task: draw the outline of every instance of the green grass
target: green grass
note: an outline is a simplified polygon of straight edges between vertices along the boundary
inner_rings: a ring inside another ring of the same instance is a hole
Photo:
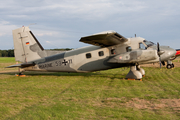
[[[0,57],[0,63],[15,63],[15,58],[13,57]]]
[[[147,119],[151,120],[162,119],[180,119],[180,79],[180,68],[168,70],[164,68],[160,71],[159,68],[144,68],[146,72],[146,77],[143,78],[143,81],[129,81],[124,79],[129,70],[130,69],[119,68],[100,72],[86,73],[45,73],[27,72],[25,77],[17,77],[10,73],[6,74],[0,74],[0,119],[8,119],[17,120],[32,119],[36,120],[41,119],[60,119],[64,120],[79,119],[96,119],[129,119],[135,120],[140,119]],[[10,63],[14,61],[6,60]]]
[[[17,70],[17,68],[13,68],[7,69],[5,67],[16,64],[15,59],[14,57],[0,57],[0,72],[3,71],[8,71]]]

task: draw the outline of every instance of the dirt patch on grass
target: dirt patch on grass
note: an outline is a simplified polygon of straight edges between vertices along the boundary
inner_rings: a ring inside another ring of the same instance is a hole
[[[180,99],[168,99],[152,100],[150,101],[142,99],[134,98],[132,100],[127,102],[126,104],[125,102],[125,106],[130,107],[136,108],[139,109],[152,109],[150,110],[155,109],[170,108],[176,110],[180,110]]]
[[[120,98],[108,98],[104,100],[100,101],[102,102],[100,103],[96,101],[93,105],[95,106],[104,107],[108,107],[112,108],[117,107],[122,107],[122,106],[130,108],[143,109],[155,110],[162,109],[170,109],[179,113],[180,113],[180,99],[156,99],[148,100],[136,98],[132,98],[131,100],[128,100],[124,97]]]

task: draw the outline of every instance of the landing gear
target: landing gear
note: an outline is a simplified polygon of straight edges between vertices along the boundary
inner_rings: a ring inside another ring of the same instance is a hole
[[[173,63],[171,64],[167,64],[166,68],[169,69],[174,68],[174,64]]]
[[[138,65],[133,65],[135,66],[131,66],[130,69],[129,73],[126,75],[126,79],[137,80],[141,80],[144,75],[145,77],[145,73],[144,69],[140,68],[140,66]]]
[[[18,75],[21,76],[19,75],[23,75],[23,72],[20,72]]]
[[[136,69],[141,72],[142,76],[144,77],[145,76],[145,72],[143,68],[140,68],[140,65],[136,65]]]
[[[23,74],[24,70],[23,71],[19,71],[19,73],[15,75],[20,77],[24,77],[27,76]]]
[[[168,59],[166,68],[169,69],[174,68],[174,63],[173,65],[172,61],[169,60]]]

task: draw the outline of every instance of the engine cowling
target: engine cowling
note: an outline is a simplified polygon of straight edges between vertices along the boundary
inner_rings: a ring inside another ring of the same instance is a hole
[[[157,51],[155,50],[134,50],[136,51],[132,51],[117,55],[113,57],[108,60],[109,63],[136,63],[148,61],[157,59],[158,58]]]

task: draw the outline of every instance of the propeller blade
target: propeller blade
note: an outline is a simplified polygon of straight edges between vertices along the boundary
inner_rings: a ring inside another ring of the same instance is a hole
[[[157,52],[160,52],[159,43],[157,41]]]
[[[159,58],[160,70],[161,68],[161,57],[159,57]]]
[[[160,51],[159,42],[157,42],[157,53],[159,57],[160,70],[161,68],[161,59],[160,55],[164,53],[164,51]]]

